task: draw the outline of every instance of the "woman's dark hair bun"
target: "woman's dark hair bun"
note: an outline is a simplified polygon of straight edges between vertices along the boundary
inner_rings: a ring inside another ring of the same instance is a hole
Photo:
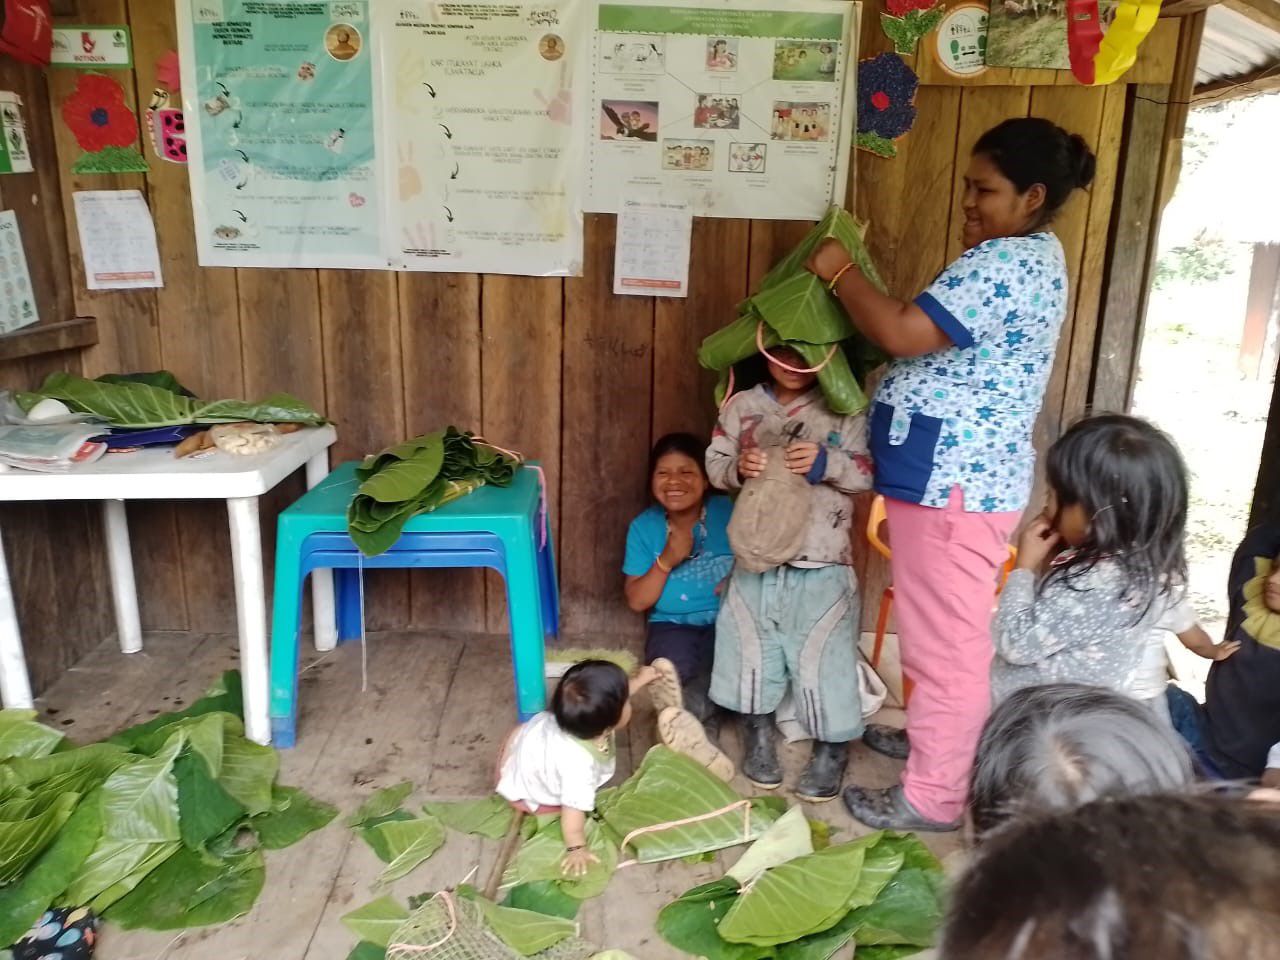
[[[1070,139],[1070,147],[1077,175],[1077,186],[1081,189],[1088,188],[1093,181],[1096,173],[1096,157],[1083,137],[1078,134],[1071,134]]]
[[[1048,119],[1036,117],[1020,117],[1004,121],[983,134],[974,146],[973,153],[986,156],[1015,187],[1019,193],[1025,193],[1038,183],[1045,188],[1045,198],[1038,226],[1050,221],[1075,189],[1087,187],[1093,180],[1096,169],[1096,159],[1087,142],[1078,134],[1070,133]]]

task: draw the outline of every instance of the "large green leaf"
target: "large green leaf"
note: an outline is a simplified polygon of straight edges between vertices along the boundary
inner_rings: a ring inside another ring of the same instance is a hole
[[[522,844],[503,877],[503,886],[551,881],[565,894],[581,899],[589,899],[603,893],[618,864],[618,851],[608,833],[597,820],[588,820],[586,827],[587,848],[597,857],[597,862],[590,865],[584,877],[576,879],[567,878],[562,871],[562,861],[565,854],[565,842],[559,820],[548,825]]]
[[[409,916],[409,911],[387,895],[345,914],[341,919],[342,923],[362,940],[384,948],[390,943],[391,937]]]
[[[538,881],[516,885],[509,889],[502,905],[571,920],[575,918],[580,910],[583,901],[563,892],[556,881]]]
[[[250,741],[229,730],[224,738],[221,770],[217,778],[218,784],[252,815],[264,813],[270,810],[272,805],[272,788],[278,772],[279,758],[274,749]]]
[[[738,860],[725,874],[745,886],[766,870],[814,852],[811,829],[802,807],[797,806],[790,809],[771,826]]]
[[[58,796],[52,803],[33,815],[14,820],[0,821],[0,887],[13,882],[19,878],[24,870],[51,843],[58,832],[69,819],[80,800],[80,794],[71,793]],[[32,812],[26,809],[23,814]]]
[[[498,905],[478,894],[474,889],[464,885],[456,890],[459,895],[471,900],[479,907],[487,927],[518,954],[528,957],[547,949],[577,933],[577,925],[573,920],[554,917],[538,912]]]
[[[841,844],[788,862],[765,872],[750,888],[740,895],[719,925],[720,937],[731,942],[770,946],[784,943],[831,928],[849,911],[847,902],[857,884],[868,844],[865,840]]]
[[[932,945],[944,914],[943,877],[939,872],[913,867],[903,867],[887,885],[873,904],[856,910],[850,915],[856,922],[855,937],[861,945],[911,945],[925,947]]]
[[[196,850],[182,849],[158,866],[105,913],[106,919],[126,929],[172,930],[222,923],[247,913],[264,885],[265,869],[261,852],[255,849],[241,852],[224,860]]]
[[[430,802],[424,805],[424,810],[439,819],[446,827],[461,833],[481,836],[491,839],[504,839],[515,812],[507,800],[496,793],[482,799],[451,802]]]
[[[414,785],[407,781],[376,791],[352,814],[345,821],[346,825],[354,828],[386,816],[396,810],[413,791]]]
[[[379,843],[373,845],[375,850],[388,865],[377,880],[377,884],[384,885],[404,876],[431,857],[444,844],[445,834],[444,827],[433,817],[426,816],[407,820],[393,820],[381,823],[369,831],[379,837]]]
[[[438,475],[444,461],[443,431],[427,435],[415,442],[412,454],[406,457],[397,457],[394,450],[386,462],[373,471],[369,477],[360,484],[358,493],[381,503],[394,503],[410,500],[418,496]]]
[[[99,743],[47,755],[36,759],[15,759],[7,761],[2,768],[11,774],[14,783],[44,792],[53,791],[86,793],[106,780],[115,770],[138,759],[119,747],[108,743]]]
[[[180,842],[145,843],[132,840],[109,839],[104,836],[100,839],[76,876],[61,898],[62,903],[75,906],[89,905],[99,913],[125,895],[162,862],[182,848]]]
[[[81,802],[51,843],[30,866],[18,881],[0,890],[0,945],[13,943],[28,930],[67,887],[97,843],[101,833],[102,823],[101,806],[96,795],[90,795]]]
[[[227,671],[205,695],[182,711],[159,715],[144,723],[122,730],[106,741],[132,751],[150,754],[163,747],[167,737],[151,738],[153,734],[166,727],[187,719],[213,713],[226,713],[238,718],[243,716],[243,704],[242,683],[238,671]]]
[[[903,867],[905,855],[901,849],[896,849],[890,838],[882,837],[879,841],[868,849],[858,878],[858,882],[848,899],[847,906],[850,910],[873,904],[886,886]]]
[[[141,383],[187,397],[194,397],[193,393],[185,388],[172,373],[165,370],[151,372],[124,374],[105,374],[95,379],[99,382],[110,384],[120,384]]]
[[[738,883],[728,876],[718,880],[692,888],[676,900],[662,908],[657,919],[657,930],[664,940],[684,953],[707,960],[760,960],[774,955],[774,948],[730,943],[719,935],[717,928],[738,898]]]
[[[365,941],[359,941],[347,956],[346,960],[385,960],[387,951],[385,947]]]
[[[12,758],[38,758],[51,754],[63,739],[63,735],[34,721],[35,711],[31,710],[6,709],[0,711],[0,760]]]
[[[768,804],[752,802],[749,807],[742,805],[743,798],[698,763],[661,745],[650,748],[638,770],[616,790],[597,800],[598,813],[619,838],[625,838],[638,830],[724,811],[717,816],[637,836],[629,842],[623,854],[644,862],[676,859],[749,842],[760,836],[778,817]]]
[[[86,379],[66,372],[56,372],[49,375],[34,396],[38,398],[51,397],[62,401],[75,412],[90,414],[118,427],[145,428],[188,424],[248,421],[320,424],[326,422],[322,416],[287,394],[275,394],[255,403],[233,400],[204,402],[143,382],[106,382]]]
[[[247,825],[257,833],[260,844],[267,849],[282,849],[297,843],[307,835],[326,826],[337,816],[337,808],[316,799],[297,788],[274,786],[273,791],[273,805],[272,809],[251,819]]]
[[[246,815],[246,809],[225,791],[210,773],[204,759],[192,751],[182,753],[175,763],[174,772],[177,783],[180,836],[184,845],[193,850],[202,850],[210,840],[224,833]]]
[[[173,770],[174,763],[183,745],[183,738],[179,734],[156,756],[117,769],[105,782],[102,789],[104,839],[142,843],[160,843],[178,841],[181,836],[178,812],[178,792]]]

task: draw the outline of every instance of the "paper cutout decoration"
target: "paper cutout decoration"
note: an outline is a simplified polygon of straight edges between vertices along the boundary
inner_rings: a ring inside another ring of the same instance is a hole
[[[882,30],[894,43],[897,54],[913,54],[920,38],[935,28],[943,17],[944,9],[936,0],[886,0],[885,10],[881,15]]]
[[[919,83],[917,75],[897,54],[885,53],[876,57],[859,61],[857,76],[857,96],[858,100],[856,146],[882,157],[895,157],[897,152],[894,142],[910,131],[916,118],[914,100]]]
[[[969,77],[983,73],[987,69],[986,58],[989,12],[987,4],[964,3],[948,8],[937,30],[934,47],[935,58],[944,71],[950,75],[960,77]]]
[[[170,50],[158,59],[156,65],[156,83],[144,120],[144,125],[153,151],[159,159],[181,164],[187,163],[187,149],[183,111],[173,104],[177,103],[176,94],[179,88],[179,63],[177,54]]]
[[[1071,69],[1078,82],[1087,85],[1105,85],[1117,81],[1135,62],[1139,46],[1154,26],[1159,16],[1161,0],[1123,0],[1117,5],[1101,12],[1098,0],[1066,0],[1067,42]],[[1104,35],[1103,25],[1110,21]]]
[[[148,170],[146,161],[134,146],[137,134],[137,119],[125,101],[124,92],[119,83],[110,77],[101,74],[85,73],[78,78],[75,90],[62,104],[61,111],[64,121],[85,153],[73,165],[72,172],[81,174],[143,172]]]

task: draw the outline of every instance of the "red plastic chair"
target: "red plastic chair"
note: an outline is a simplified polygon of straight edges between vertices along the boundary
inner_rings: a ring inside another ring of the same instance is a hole
[[[886,538],[881,537],[880,528],[886,525],[887,514],[883,495],[877,495],[872,504],[868,520],[866,534],[869,544],[888,562],[891,558],[891,550]],[[891,584],[886,586],[882,594],[877,620],[874,644],[870,662],[873,669],[878,668],[893,602],[893,588]],[[1016,565],[1017,549],[1010,544],[1008,559],[1002,568],[995,594],[998,598],[1009,575]],[[903,702],[905,706],[909,701],[914,683],[904,672],[902,679]]]

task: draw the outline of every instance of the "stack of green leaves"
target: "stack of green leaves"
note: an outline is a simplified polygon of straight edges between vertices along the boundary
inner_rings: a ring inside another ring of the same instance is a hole
[[[794,810],[784,817],[721,879],[691,889],[659,913],[658,932],[675,948],[711,960],[825,960],[852,942],[856,945],[855,960],[891,960],[912,955],[931,945],[943,914],[943,875],[941,865],[915,836],[881,832],[813,852],[808,829],[793,819]]]
[[[297,790],[277,785],[278,758],[274,751],[244,738],[239,675],[229,672],[214,690],[183,712],[162,715],[100,743],[76,747],[34,720],[33,711],[0,710],[0,947],[18,941],[51,905],[88,906],[123,928],[176,929],[224,922],[249,911],[262,887],[265,873],[263,850],[286,847],[331,821],[337,811]]]
[[[359,487],[348,508],[348,530],[353,541],[366,557],[379,555],[391,547],[399,537],[404,525],[415,515],[437,509],[485,484],[509,486],[521,462],[451,426],[445,430],[417,437],[365,458],[356,471]]]
[[[66,372],[51,373],[36,392],[17,394],[16,401],[25,412],[43,399],[50,398],[63,401],[73,412],[87,414],[116,427],[141,429],[192,424],[212,424],[248,421],[266,423],[290,423],[318,425],[326,422],[325,418],[289,394],[277,393],[256,402],[236,400],[203,401],[196,398],[166,370],[152,373],[104,376],[92,381]]]
[[[824,239],[835,238],[848,250],[855,264],[879,290],[885,288],[863,240],[865,229],[845,210],[834,206],[792,252],[769,271],[756,293],[739,305],[737,320],[703,340],[697,356],[702,367],[722,373],[716,394],[717,404],[723,400],[731,367],[758,352],[757,330],[766,348],[782,345],[796,350],[811,368],[823,363],[834,345],[835,351],[816,376],[833,413],[855,416],[869,405],[862,386],[868,374],[887,360],[886,355],[856,330],[837,299],[827,289],[825,284],[805,268],[806,261]]]

